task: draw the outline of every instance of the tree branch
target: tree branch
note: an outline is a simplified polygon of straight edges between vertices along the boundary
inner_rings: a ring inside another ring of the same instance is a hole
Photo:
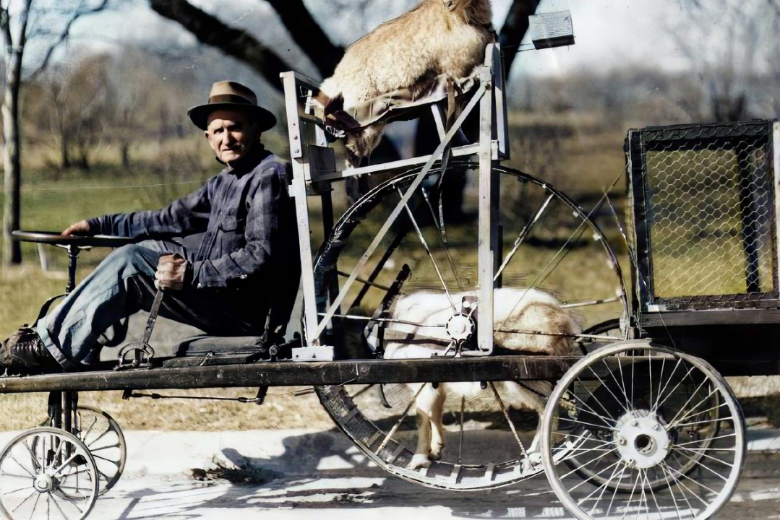
[[[216,48],[229,55],[247,64],[260,74],[276,89],[281,92],[283,88],[279,77],[280,73],[290,70],[290,66],[283,62],[278,56],[252,36],[243,30],[231,28],[215,17],[190,4],[185,0],[148,0],[151,8],[160,15],[178,23],[192,34],[201,42]]]
[[[333,44],[319,25],[312,17],[302,0],[267,0],[280,17],[282,22],[292,38],[319,70],[323,77],[331,76],[344,53],[343,47]]]
[[[33,79],[39,75],[47,67],[54,52],[62,43],[66,41],[69,36],[71,27],[77,20],[83,16],[93,14],[102,11],[107,7],[109,0],[103,0],[100,4],[92,8],[86,9],[76,9],[55,42],[49,47],[40,66],[28,78]]]
[[[514,0],[499,34],[499,41],[501,45],[504,56],[504,67],[505,75],[508,77],[513,63],[517,54],[519,46],[529,27],[529,16],[534,14],[539,4],[539,0]]]

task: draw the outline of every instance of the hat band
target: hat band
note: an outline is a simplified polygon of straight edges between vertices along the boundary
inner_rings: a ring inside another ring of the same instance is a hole
[[[251,101],[241,96],[229,94],[224,94],[222,95],[214,95],[209,98],[208,104],[225,103],[234,103],[239,104],[254,105]]]

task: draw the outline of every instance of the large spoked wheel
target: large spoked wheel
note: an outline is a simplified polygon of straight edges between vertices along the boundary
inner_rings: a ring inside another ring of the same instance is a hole
[[[601,348],[575,364],[558,383],[545,409],[541,434],[542,456],[548,478],[556,494],[567,509],[581,520],[643,516],[654,518],[704,519],[712,516],[727,502],[736,487],[744,461],[746,446],[744,423],[740,407],[724,379],[708,364],[699,358],[645,341],[631,341]],[[563,458],[567,464],[557,464]]]
[[[96,408],[80,405],[77,409],[75,418],[74,433],[85,445],[94,457],[100,485],[99,495],[103,495],[119,481],[125,467],[127,456],[127,446],[122,430],[117,421],[109,414]],[[50,421],[46,419],[41,425],[48,425]]]
[[[67,520],[81,520],[90,513],[98,496],[98,475],[94,460],[84,443],[71,434],[55,428],[41,427],[24,432],[12,440],[0,454],[0,512],[4,518],[32,520],[47,518],[63,518]]]
[[[487,489],[515,483],[538,473],[542,467],[535,438],[540,414],[551,389],[550,382],[494,382],[358,386],[352,385],[316,388],[321,401],[338,425],[369,458],[394,475],[425,485],[450,489]],[[321,339],[324,344],[334,345],[341,358],[371,358],[368,346],[384,348],[386,357],[407,358],[454,354],[456,346],[440,325],[419,327],[413,322],[422,314],[395,321],[392,306],[399,296],[422,291],[459,307],[465,298],[477,298],[477,231],[476,164],[454,164],[441,181],[440,171],[431,170],[352,285]],[[577,204],[548,184],[518,171],[495,167],[501,188],[499,216],[504,245],[499,277],[502,289],[539,289],[552,294],[585,326],[627,314],[627,303],[618,260],[600,229]],[[333,300],[386,219],[419,172],[414,169],[376,187],[346,211],[320,250],[315,263],[315,280],[321,301]],[[529,331],[514,332],[510,321],[494,339],[500,354],[514,353],[501,348],[511,336]],[[445,185],[459,183],[463,209],[455,212]],[[516,299],[493,304],[517,308],[524,297],[522,292],[503,292]],[[442,184],[445,195],[443,207],[439,207],[436,194]],[[572,338],[565,338],[569,352],[580,353]],[[470,328],[464,319],[460,330]],[[430,441],[430,455],[423,453]],[[442,416],[441,426],[433,421]]]

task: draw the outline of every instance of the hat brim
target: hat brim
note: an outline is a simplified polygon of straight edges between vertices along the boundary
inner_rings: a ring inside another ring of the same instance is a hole
[[[237,110],[247,113],[254,120],[258,123],[260,132],[264,132],[272,128],[276,125],[277,121],[276,117],[269,111],[259,106],[239,103],[214,103],[212,104],[201,105],[190,108],[187,113],[192,122],[199,128],[203,130],[207,130],[208,117],[214,110]]]

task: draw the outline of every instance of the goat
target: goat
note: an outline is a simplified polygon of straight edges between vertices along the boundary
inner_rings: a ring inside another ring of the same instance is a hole
[[[496,328],[503,323],[504,329],[560,334],[565,336],[495,333],[495,345],[520,352],[541,355],[569,355],[573,352],[574,342],[571,336],[581,332],[581,328],[572,315],[563,309],[555,297],[543,291],[532,289],[500,288],[494,292],[494,321]],[[418,425],[418,444],[409,468],[416,469],[430,466],[432,460],[439,460],[444,446],[443,405],[448,394],[470,399],[485,391],[492,398],[492,389],[482,389],[480,382],[461,383],[442,383],[437,386],[421,383],[409,384],[410,389],[417,396],[415,405]],[[431,326],[423,327],[393,323],[388,329],[394,331],[392,336],[406,335],[429,338],[446,343],[448,339],[445,331],[440,327],[432,327],[446,322],[453,313],[448,298],[443,293],[421,291],[400,297],[396,303],[393,315],[395,319],[406,320]],[[544,381],[528,381],[521,384],[509,381],[495,382],[495,387],[505,406],[533,411],[539,414],[539,422],[545,406],[545,399],[552,392],[552,385]],[[429,357],[438,350],[433,346],[406,343],[401,340],[390,339],[385,345],[385,359],[408,359]],[[538,458],[538,430],[527,451],[530,456]],[[452,294],[454,301],[460,301],[467,293]]]
[[[325,114],[344,109],[396,90],[410,89],[413,99],[439,75],[445,74],[456,79],[468,76],[474,67],[483,62],[486,46],[495,40],[492,25],[492,9],[490,0],[423,0],[417,7],[401,16],[384,23],[348,47],[333,75],[322,82],[319,100],[325,107]],[[379,122],[346,133],[347,163],[356,167],[363,158],[369,156],[380,140],[385,123]]]

